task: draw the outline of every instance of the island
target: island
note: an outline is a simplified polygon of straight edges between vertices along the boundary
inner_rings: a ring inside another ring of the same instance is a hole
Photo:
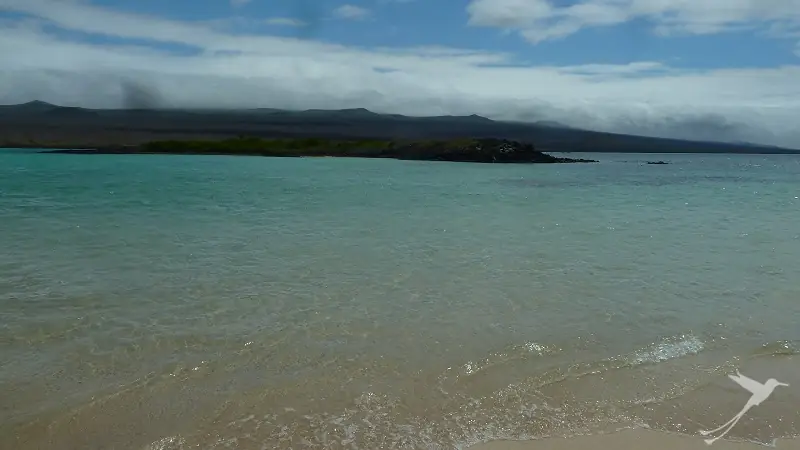
[[[87,149],[70,149],[48,150],[42,153],[79,154],[167,154],[200,155],[230,155],[284,157],[337,157],[382,158],[405,160],[489,163],[588,163],[596,160],[557,157],[537,151],[532,144],[512,140],[489,138],[474,139],[470,138],[454,139],[405,141],[401,140],[343,140],[311,138],[268,139],[241,136],[236,138],[217,140],[176,140],[152,141],[140,145],[99,147]]]

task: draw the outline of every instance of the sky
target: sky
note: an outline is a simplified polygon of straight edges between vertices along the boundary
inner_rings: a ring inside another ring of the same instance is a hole
[[[9,104],[40,100],[62,105],[107,108],[138,106],[179,107],[367,108],[373,111],[414,115],[477,114],[499,120],[554,121],[581,128],[657,136],[728,141],[744,141],[800,148],[800,0],[169,0],[0,0],[0,104]]]

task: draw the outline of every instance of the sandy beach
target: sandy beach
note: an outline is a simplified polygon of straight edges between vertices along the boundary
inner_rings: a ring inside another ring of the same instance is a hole
[[[552,438],[530,441],[498,441],[470,446],[469,450],[573,450],[596,449],[633,450],[647,449],[652,450],[699,450],[703,449],[726,450],[756,450],[770,447],[753,443],[728,441],[722,439],[708,446],[700,436],[696,437],[641,429],[636,429],[600,435],[580,436],[569,438]],[[787,449],[800,449],[800,440],[796,439],[777,440],[775,447],[782,450]]]

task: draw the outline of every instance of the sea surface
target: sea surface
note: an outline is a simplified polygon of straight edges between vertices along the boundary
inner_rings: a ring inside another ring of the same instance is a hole
[[[800,156],[597,154],[598,164],[496,165],[359,159],[39,154],[29,151],[1,151],[0,168],[0,449],[456,449],[492,439],[531,439],[644,427],[691,435],[723,424],[744,406],[750,394],[726,376],[737,371],[762,382],[771,377],[788,384],[745,415],[727,436],[766,444],[800,431]],[[646,160],[666,160],[669,165],[646,165]]]

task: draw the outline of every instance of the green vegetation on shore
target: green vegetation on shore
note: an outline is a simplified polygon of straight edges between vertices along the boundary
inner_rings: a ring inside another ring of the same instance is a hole
[[[500,139],[474,139],[468,138],[440,140],[408,141],[378,140],[343,140],[312,138],[274,139],[265,139],[254,137],[240,137],[220,140],[173,140],[155,141],[136,146],[99,148],[94,150],[61,150],[54,153],[117,153],[139,153],[217,155],[241,155],[287,157],[342,157],[387,158],[413,160],[501,163],[546,163],[591,162],[595,161],[559,158],[536,151],[532,144]]]
[[[254,137],[239,137],[220,140],[173,140],[149,142],[140,147],[142,152],[165,153],[261,155],[268,156],[341,156],[371,154],[377,155],[393,147],[394,142],[390,141],[368,140],[335,140],[315,138],[265,139]]]

